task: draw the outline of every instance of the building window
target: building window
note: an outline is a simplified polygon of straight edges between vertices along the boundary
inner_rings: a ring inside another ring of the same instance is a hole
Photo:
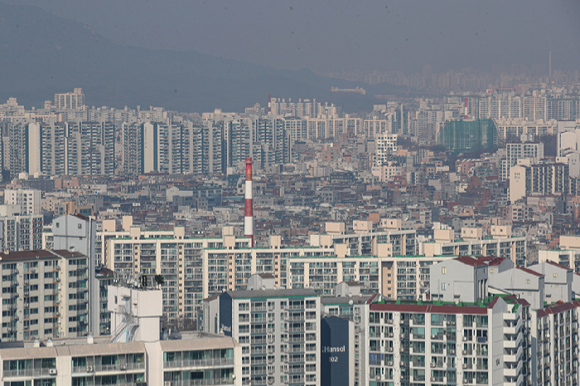
[[[78,229],[82,229],[82,224],[78,224]]]

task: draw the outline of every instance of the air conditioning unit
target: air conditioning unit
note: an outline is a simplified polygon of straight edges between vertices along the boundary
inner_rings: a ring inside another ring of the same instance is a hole
[[[449,351],[450,354],[455,354],[455,350],[452,349],[450,350]]]
[[[172,386],[172,382],[170,381],[165,381],[164,384],[164,386]]]
[[[390,337],[393,337],[394,336],[393,332],[392,332],[388,333],[389,338]]]
[[[435,382],[436,380],[436,378],[435,377],[431,377],[431,382]]]
[[[436,339],[437,335],[431,335],[432,340],[433,339]]]
[[[57,369],[53,368],[49,369],[49,375],[57,375]]]
[[[436,367],[436,363],[435,362],[431,362],[431,367],[434,367],[432,368]]]
[[[465,362],[463,365],[463,369],[467,369],[467,365]]]
[[[120,366],[121,371],[122,370],[126,370],[127,369],[127,365],[125,364],[124,364]]]
[[[93,366],[87,366],[86,372],[91,373],[95,370],[94,369]]]
[[[465,335],[463,338],[463,341],[467,341],[468,339],[467,335],[466,337]]]
[[[462,353],[463,355],[467,355],[467,350],[463,350]]]
[[[393,366],[393,362],[392,361],[388,361],[387,364],[387,366]]]

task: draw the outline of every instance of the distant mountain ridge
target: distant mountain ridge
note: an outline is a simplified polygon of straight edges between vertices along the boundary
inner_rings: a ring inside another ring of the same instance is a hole
[[[0,104],[10,97],[17,97],[20,104],[41,106],[42,101],[53,98],[54,93],[71,91],[75,87],[82,87],[86,95],[86,103],[91,106],[136,107],[160,106],[173,110],[192,112],[212,111],[216,108],[232,111],[242,111],[255,103],[266,104],[268,94],[278,97],[316,98],[342,105],[349,111],[370,110],[374,100],[372,96],[330,93],[331,86],[350,88],[362,85],[358,83],[321,77],[308,70],[290,71],[214,57],[196,52],[157,50],[118,45],[99,35],[89,27],[80,23],[60,18],[37,7],[8,5],[0,2]]]

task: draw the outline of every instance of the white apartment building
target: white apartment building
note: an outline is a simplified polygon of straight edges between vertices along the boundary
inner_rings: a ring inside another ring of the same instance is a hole
[[[55,94],[54,99],[54,106],[57,110],[78,109],[83,108],[85,104],[84,96],[82,88],[74,88],[73,92],[63,93],[59,93]]]
[[[511,167],[517,165],[518,160],[525,158],[530,158],[535,163],[544,158],[544,144],[541,142],[524,142],[520,143],[510,143],[506,144],[506,150],[507,156],[504,164],[502,162],[501,179],[505,181],[509,178]]]
[[[204,330],[213,333],[222,332],[238,341],[242,347],[242,385],[320,385],[320,328],[321,306],[319,297],[312,289],[275,289],[273,277],[269,274],[264,277],[257,275],[249,281],[256,281],[256,289],[241,291],[229,291],[217,296],[204,300],[203,324]]]
[[[41,205],[41,199],[42,193],[40,190],[28,189],[5,189],[4,194],[4,205],[20,206],[20,215],[38,215],[42,214]]]
[[[521,385],[531,371],[530,358],[531,350],[530,341],[525,339],[523,325],[529,325],[530,314],[529,305],[524,299],[506,299],[499,297],[480,300],[476,303],[437,302],[388,302],[378,296],[367,303],[355,306],[355,348],[359,350],[358,370],[355,374],[355,385],[404,384],[438,385],[461,384]]]
[[[532,345],[531,360],[531,385],[577,385],[579,381],[578,363],[578,321],[580,302],[575,302],[553,305],[531,312],[531,323],[529,329],[532,342],[536,343]]]
[[[296,255],[288,257],[284,264],[286,271],[287,285],[292,288],[311,288],[321,295],[331,296],[336,295],[335,288],[336,283],[345,282],[356,282],[360,283],[362,295],[370,295],[374,293],[380,293],[386,298],[391,299],[414,300],[419,299],[421,295],[428,291],[430,284],[430,266],[439,262],[454,258],[455,256],[432,257],[414,256],[397,257],[389,256],[346,256],[342,257],[332,256],[317,257]]]
[[[384,133],[384,134],[377,136],[375,141],[376,145],[375,166],[379,167],[387,164],[388,160],[388,156],[396,154],[398,149],[397,145],[397,141],[398,135],[394,134]]]
[[[547,135],[554,135],[558,133],[558,121],[554,120],[527,120],[522,118],[516,119],[509,119],[499,119],[495,120],[498,136],[502,140],[507,140],[514,137],[518,138],[524,135],[532,135],[535,137],[539,137]]]

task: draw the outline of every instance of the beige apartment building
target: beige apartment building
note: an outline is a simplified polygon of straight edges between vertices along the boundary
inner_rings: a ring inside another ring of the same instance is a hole
[[[419,254],[426,256],[448,256],[455,255],[488,256],[503,257],[511,259],[514,264],[524,266],[526,265],[526,237],[513,236],[511,226],[503,225],[497,225],[490,228],[489,236],[484,236],[482,228],[462,228],[461,233],[461,238],[455,240],[455,235],[453,230],[435,230],[433,239],[420,243],[419,248]]]

